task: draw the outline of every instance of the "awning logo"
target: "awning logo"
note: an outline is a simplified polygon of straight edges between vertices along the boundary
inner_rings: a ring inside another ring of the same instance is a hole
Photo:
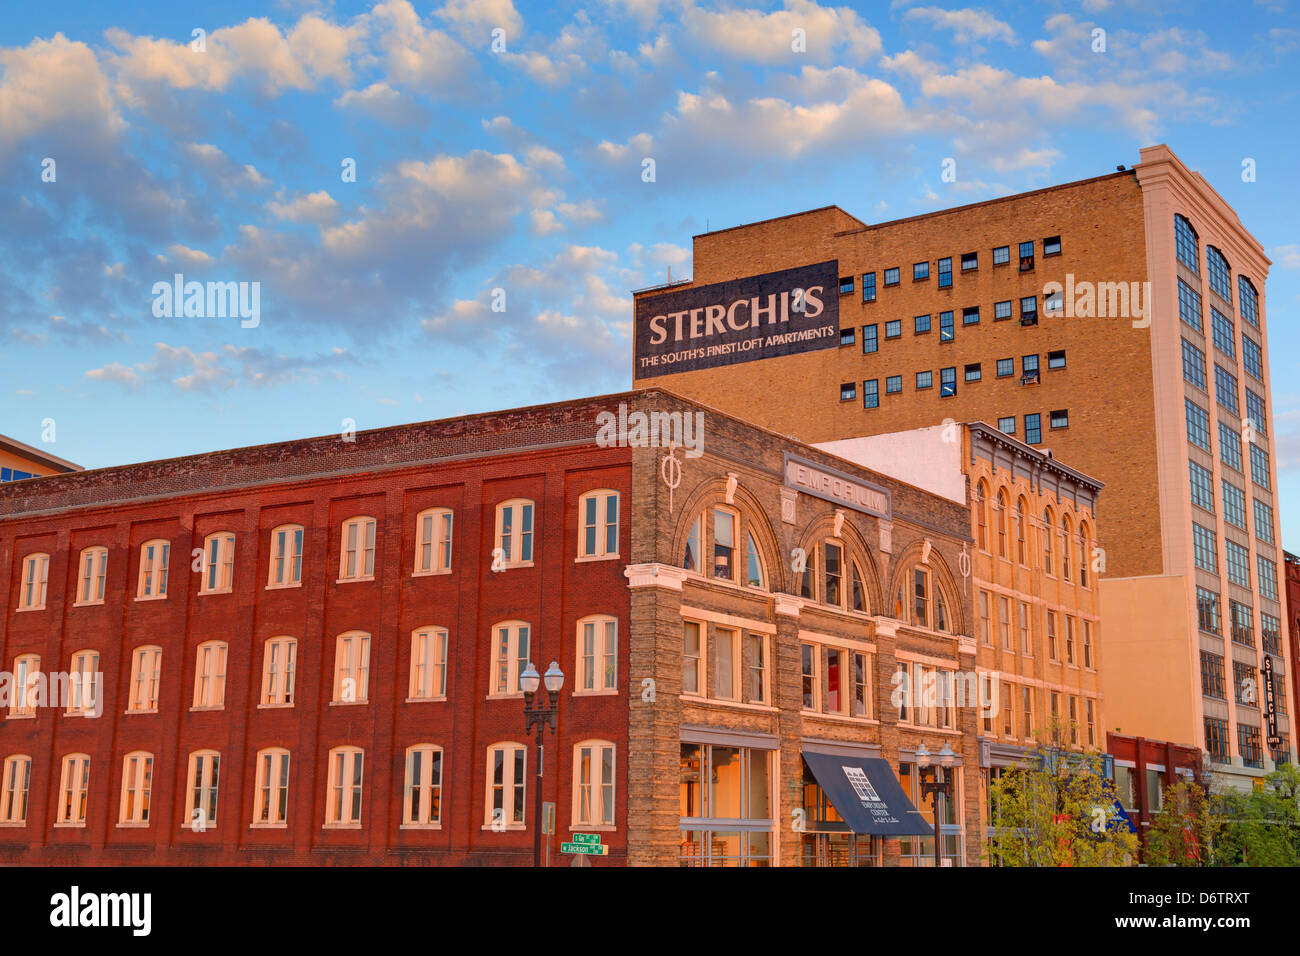
[[[865,773],[860,767],[852,766],[842,766],[843,771],[850,784],[863,804],[883,802],[869,780]]]

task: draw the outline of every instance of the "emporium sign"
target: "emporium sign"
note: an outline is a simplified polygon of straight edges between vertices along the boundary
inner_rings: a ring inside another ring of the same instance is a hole
[[[891,514],[891,502],[889,492],[861,481],[843,473],[814,463],[786,452],[784,458],[785,486],[816,497],[865,513],[888,519]]]
[[[838,295],[838,262],[832,261],[640,298],[635,302],[635,378],[646,378],[678,372],[718,367],[772,357],[837,347],[839,343]]]

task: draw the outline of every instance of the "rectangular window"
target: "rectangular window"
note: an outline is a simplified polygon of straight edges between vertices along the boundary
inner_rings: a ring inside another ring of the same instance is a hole
[[[1185,380],[1201,390],[1206,390],[1206,369],[1204,353],[1194,345],[1185,339],[1182,339],[1182,351],[1183,371]]]
[[[900,271],[898,267],[884,269],[883,283],[886,287],[898,285],[900,281]]]
[[[27,756],[10,756],[5,759],[0,777],[0,823],[14,825],[26,825],[31,771],[31,758]]]
[[[1059,653],[1056,629],[1056,612],[1049,610],[1047,613],[1047,634],[1049,658],[1054,661],[1059,661]]]
[[[862,302],[870,302],[876,300],[876,272],[862,273]]]
[[[200,593],[218,593],[230,591],[232,585],[235,536],[232,532],[209,535],[205,542]]]
[[[435,700],[444,699],[446,695],[446,671],[448,640],[448,631],[442,628],[421,628],[413,632],[412,638],[411,665],[408,697],[412,700]]]
[[[1020,321],[1022,326],[1037,324],[1037,296],[1030,296],[1020,298],[1020,313],[1021,317]]]
[[[1221,633],[1220,628],[1219,595],[1202,587],[1197,586],[1197,595],[1198,623],[1201,630],[1217,635]]]
[[[1028,655],[1032,653],[1030,618],[1029,606],[1023,602],[1018,602],[1018,622],[1020,638],[1020,649],[1022,654]]]
[[[60,785],[60,800],[57,819],[59,824],[85,826],[90,765],[90,757],[83,754],[75,754],[63,757]]]
[[[1200,654],[1202,692],[1204,696],[1222,700],[1226,699],[1226,693],[1224,671],[1224,657],[1202,650]]]
[[[992,253],[992,261],[995,266],[1008,264],[1010,259],[1009,252],[1009,246],[1002,246],[993,248]]]
[[[969,325],[978,324],[980,320],[979,306],[973,307],[965,307],[962,311],[962,320],[964,326]]]
[[[1234,699],[1237,704],[1258,707],[1260,694],[1256,668],[1244,662],[1233,660],[1234,688]]]
[[[991,596],[989,592],[980,590],[980,632],[983,644],[992,646],[991,623],[991,612],[990,608]]]
[[[1025,421],[1025,441],[1031,445],[1041,443],[1041,416],[1038,412],[1024,415]]]
[[[955,336],[954,323],[954,314],[950,311],[940,312],[940,341],[943,342],[953,341]]]
[[[1254,528],[1256,537],[1261,541],[1268,544],[1274,543],[1273,520],[1273,511],[1272,506],[1254,498]]]
[[[1010,606],[1010,599],[1004,596],[999,596],[999,631],[1002,647],[1007,650],[1014,650],[1014,645],[1011,629]]]
[[[913,275],[914,281],[929,279],[929,261],[913,263]]]
[[[1019,268],[1021,272],[1032,270],[1034,267],[1034,245],[1033,241],[1019,243],[1019,257],[1020,263]]]
[[[1246,401],[1247,417],[1257,431],[1264,436],[1268,434],[1267,422],[1264,398],[1249,388],[1246,388]]]
[[[872,655],[862,652],[852,652],[853,670],[853,688],[852,717],[871,718],[874,712],[872,691],[873,683],[873,668]]]
[[[1022,385],[1037,384],[1039,375],[1039,356],[1036,354],[1022,356]]]
[[[214,752],[200,752],[191,754],[188,779],[186,815],[186,823],[197,823],[200,828],[215,824],[217,820],[220,756]]]
[[[968,382],[981,381],[981,363],[974,363],[968,364],[964,367],[964,381]]]
[[[768,667],[768,655],[767,651],[768,639],[766,635],[748,633],[745,637],[746,702],[763,704],[767,703],[768,697],[767,681]]]
[[[1086,669],[1093,669],[1094,663],[1091,621],[1084,620],[1082,622],[1083,632],[1083,664]]]
[[[1253,610],[1251,606],[1235,601],[1229,600],[1229,611],[1232,641],[1247,647],[1254,647]]]
[[[702,625],[692,621],[684,621],[683,626],[684,649],[683,654],[683,694],[702,695],[701,667],[702,657],[701,635]]]
[[[999,418],[998,423],[999,430],[1008,435],[1016,435],[1016,418],[1013,416]]]
[[[1216,398],[1219,404],[1235,415],[1239,413],[1238,383],[1236,376],[1216,364],[1215,369]]]
[[[1232,320],[1211,305],[1212,337],[1215,346],[1231,358],[1235,358],[1235,335]],[[1180,305],[1181,309],[1181,302],[1183,283],[1179,279]]]
[[[1224,521],[1244,531],[1248,530],[1246,525],[1245,496],[1243,490],[1226,481],[1222,481],[1222,492],[1224,508]]]
[[[202,644],[197,648],[195,681],[192,707],[197,708],[218,708],[224,706],[224,687],[228,649],[226,642],[210,641]]]
[[[1251,471],[1253,482],[1266,490],[1270,489],[1270,481],[1268,453],[1252,443],[1250,447]]]
[[[938,259],[938,288],[945,288],[951,287],[952,283],[952,261],[950,257]]]
[[[1061,241],[1060,236],[1047,237],[1043,241],[1043,255],[1046,257],[1060,254],[1061,250]]]
[[[1219,434],[1220,460],[1226,465],[1239,472],[1242,472],[1242,447],[1240,434],[1221,421],[1218,426]],[[1204,443],[1199,441],[1195,442],[1208,451],[1208,428]],[[1200,414],[1205,417],[1203,410]]]
[[[18,610],[39,610],[45,607],[47,587],[49,555],[44,553],[27,555],[22,562],[22,577],[19,594]]]
[[[1180,317],[1182,321],[1199,332],[1203,331],[1202,306],[1200,294],[1179,278],[1177,282],[1178,287],[1177,291]]]
[[[1217,558],[1216,537],[1213,531],[1193,522],[1194,563],[1198,567],[1212,573],[1217,573]]]
[[[1278,617],[1265,613],[1261,613],[1261,621],[1262,643],[1264,651],[1275,656],[1281,656],[1282,650],[1280,639],[1280,627],[1281,623]],[[1279,706],[1284,707],[1285,694],[1278,695],[1282,699]]]
[[[841,346],[846,346],[854,344],[856,337],[854,328],[846,328],[840,330],[840,335],[839,342]]]
[[[1187,433],[1189,442],[1207,451],[1210,449],[1207,411],[1189,399],[1185,399]],[[1221,436],[1223,427],[1221,424],[1220,428]]]
[[[82,551],[79,573],[79,580],[76,604],[102,604],[104,600],[104,590],[108,552],[104,547],[91,547]]]
[[[1263,768],[1263,762],[1261,746],[1261,735],[1260,728],[1248,725],[1238,724],[1238,742],[1243,764],[1248,767]]]
[[[878,380],[863,380],[863,402],[864,408],[876,408],[879,404]]]
[[[524,499],[517,499],[497,505],[497,543],[505,568],[531,565],[533,558],[534,502]]]
[[[156,711],[158,700],[161,660],[161,648],[154,646],[137,647],[132,654],[131,691],[127,710],[131,712]]]
[[[868,325],[862,327],[862,350],[864,354],[873,353],[878,350],[878,327],[876,324]]]
[[[1242,360],[1245,371],[1258,381],[1262,382],[1263,363],[1262,358],[1262,351],[1259,345],[1243,332],[1242,339]]]
[[[1047,362],[1048,369],[1061,369],[1066,367],[1066,354],[1065,350],[1048,351]]]
[[[931,315],[919,315],[914,317],[914,334],[921,334],[928,333],[931,329]]]
[[[272,749],[258,753],[255,789],[254,826],[283,827],[287,819],[290,753],[286,750]]]
[[[916,382],[915,386],[917,390],[922,390],[932,388],[932,371],[916,372]]]
[[[144,543],[141,547],[140,569],[137,594],[137,599],[160,599],[166,596],[168,566],[170,545],[161,539]]]
[[[1247,549],[1230,540],[1225,540],[1225,558],[1228,578],[1230,582],[1244,588],[1250,588],[1249,561],[1249,554]]]
[[[1227,720],[1206,717],[1204,721],[1205,725],[1206,748],[1214,762],[1227,763],[1231,760],[1228,748],[1227,735]]]
[[[288,637],[270,639],[265,643],[261,705],[266,707],[291,706],[293,702],[296,662],[296,640]]]
[[[349,519],[343,523],[341,557],[339,579],[344,581],[351,580],[363,580],[373,577],[376,520],[368,517],[359,517]]]
[[[1262,555],[1257,555],[1257,568],[1260,594],[1264,597],[1273,600],[1278,600],[1276,563]]]
[[[888,376],[886,379],[886,394],[901,393],[902,389],[902,376]]]
[[[606,743],[591,742],[577,745],[575,752],[574,808],[572,818],[575,825],[613,827],[615,822],[614,745]]]
[[[961,254],[960,261],[960,267],[963,272],[978,269],[978,254],[975,252]]]
[[[1010,358],[1001,358],[997,360],[996,368],[997,370],[997,378],[1013,376],[1015,367],[1014,359]]]
[[[997,320],[1009,319],[1012,314],[1012,303],[1010,299],[1003,301],[999,301],[994,303],[994,319]]]
[[[816,710],[818,702],[818,674],[817,670],[818,650],[815,646],[806,643],[801,645],[801,677],[803,710]]]
[[[619,504],[620,498],[618,491],[601,491],[585,493],[579,500],[580,523],[579,527],[580,557],[609,557],[618,555]]]
[[[289,587],[299,586],[301,583],[304,528],[295,525],[276,528],[271,532],[271,549],[268,588]]]
[[[956,396],[956,368],[953,367],[941,369],[941,378],[940,393],[941,397]]]
[[[434,826],[440,823],[442,776],[442,748],[428,745],[419,745],[407,749],[403,798],[402,826]]]
[[[1211,472],[1193,461],[1189,461],[1190,482],[1192,503],[1210,513],[1214,513],[1214,498]]]
[[[840,401],[854,400],[856,397],[856,383],[851,382],[847,383],[842,383],[840,387]]]
[[[1239,275],[1238,283],[1240,310],[1242,317],[1254,327],[1258,329],[1257,295],[1254,285],[1243,275]]]
[[[485,802],[485,825],[490,826],[494,823],[504,823],[508,826],[523,826],[525,822],[526,764],[526,750],[523,746],[514,744],[498,744],[488,748],[487,777],[487,798]]]
[[[1049,414],[1049,425],[1051,429],[1056,429],[1065,428],[1069,426],[1068,410],[1052,410]]]
[[[151,754],[140,752],[133,752],[124,757],[121,798],[119,812],[119,824],[130,824],[137,825],[148,824],[152,784],[153,758]]]
[[[890,320],[885,323],[885,336],[886,340],[901,337],[901,320]]]
[[[841,276],[839,281],[840,285],[840,294],[843,295],[852,293],[854,289],[854,278],[850,276],[845,277]]]
[[[828,648],[824,650],[826,679],[823,712],[833,714],[843,714],[844,698],[844,652],[835,648]]]
[[[1067,614],[1065,617],[1066,633],[1065,641],[1066,663],[1072,665],[1076,663],[1075,654],[1075,619]]]
[[[368,634],[353,632],[339,636],[336,641],[336,658],[333,703],[365,703],[368,699],[369,652],[370,639]]]

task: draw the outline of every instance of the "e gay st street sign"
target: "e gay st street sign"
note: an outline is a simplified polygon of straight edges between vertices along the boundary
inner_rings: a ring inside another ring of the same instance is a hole
[[[567,854],[608,855],[608,847],[601,844],[601,834],[595,834],[573,833],[573,842],[561,844],[560,852]]]

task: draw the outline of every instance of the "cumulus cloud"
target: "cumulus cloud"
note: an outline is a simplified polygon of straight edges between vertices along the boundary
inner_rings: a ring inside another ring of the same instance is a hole
[[[919,20],[928,22],[936,28],[950,30],[958,42],[969,44],[979,41],[996,40],[1010,44],[1016,43],[1016,35],[1011,26],[983,10],[969,9],[950,10],[936,7],[917,7],[906,10],[903,20]]]
[[[338,213],[338,204],[325,189],[308,194],[301,194],[286,202],[274,200],[267,204],[268,211],[277,218],[293,222],[325,225],[336,220]]]
[[[765,13],[757,10],[732,7],[715,10],[698,7],[688,1],[682,13],[682,26],[689,41],[739,60],[769,64],[786,64],[805,58],[815,63],[826,63],[841,55],[855,62],[867,62],[880,54],[882,47],[880,34],[849,7],[824,7],[811,0],[786,0],[783,9]],[[806,41],[806,53],[795,54],[792,47],[796,30],[803,30]]]

